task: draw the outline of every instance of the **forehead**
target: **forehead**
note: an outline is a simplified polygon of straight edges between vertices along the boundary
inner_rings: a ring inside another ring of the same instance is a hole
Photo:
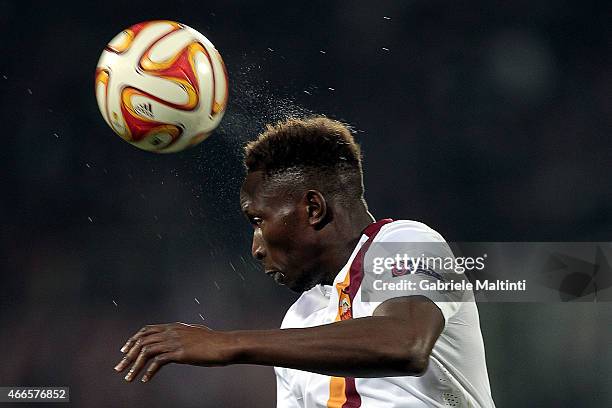
[[[243,211],[249,208],[257,207],[262,205],[262,201],[265,199],[264,186],[265,177],[262,171],[248,172],[240,189],[240,204]]]
[[[242,211],[253,210],[262,211],[268,209],[277,209],[283,206],[291,203],[295,204],[295,198],[285,186],[281,183],[279,184],[265,176],[264,171],[254,171],[247,174],[240,190],[240,200]]]

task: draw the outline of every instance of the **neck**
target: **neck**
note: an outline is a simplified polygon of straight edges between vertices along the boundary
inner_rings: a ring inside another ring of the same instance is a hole
[[[324,272],[322,284],[331,285],[343,266],[346,264],[359,241],[362,235],[362,231],[375,220],[372,215],[365,206],[361,206],[357,209],[336,211],[333,228],[329,237],[326,254],[323,258]]]

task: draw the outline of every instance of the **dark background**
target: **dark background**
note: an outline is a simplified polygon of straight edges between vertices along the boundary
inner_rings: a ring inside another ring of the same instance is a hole
[[[272,368],[244,366],[210,369],[168,365],[150,384],[126,384],[112,370],[124,340],[143,324],[178,321],[203,323],[215,329],[275,328],[295,296],[266,278],[250,257],[250,228],[239,213],[238,191],[242,176],[241,145],[260,131],[264,123],[295,114],[322,113],[352,124],[365,153],[367,200],[375,216],[421,220],[439,231],[450,241],[611,241],[612,218],[610,178],[612,113],[611,2],[582,1],[407,1],[385,2],[324,1],[293,2],[180,1],[52,2],[0,1],[0,70],[2,213],[0,308],[0,385],[70,385],[74,407],[152,406],[157,407],[268,407],[274,404],[275,392]],[[113,134],[99,114],[93,91],[95,64],[105,44],[118,32],[134,23],[152,19],[174,19],[197,29],[211,39],[225,59],[230,78],[230,103],[220,130],[200,146],[178,154],[157,155],[137,150]],[[612,309],[609,304],[481,304],[480,311],[493,397],[499,407],[600,407],[612,405]]]

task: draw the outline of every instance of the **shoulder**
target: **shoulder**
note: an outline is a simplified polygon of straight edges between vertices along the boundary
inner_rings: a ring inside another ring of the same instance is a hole
[[[445,242],[445,240],[440,233],[429,226],[421,222],[412,220],[396,220],[383,226],[375,238],[375,242]]]
[[[317,311],[327,307],[329,303],[329,299],[324,296],[322,287],[318,285],[301,294],[299,298],[293,303],[287,311],[282,321],[281,328],[298,328],[306,326],[309,318]]]

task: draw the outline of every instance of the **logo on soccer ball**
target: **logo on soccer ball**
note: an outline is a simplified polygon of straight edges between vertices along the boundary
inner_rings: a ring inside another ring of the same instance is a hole
[[[152,107],[151,103],[142,103],[144,104],[137,105],[135,108],[135,112],[143,116],[146,116],[152,119],[154,118]]]

